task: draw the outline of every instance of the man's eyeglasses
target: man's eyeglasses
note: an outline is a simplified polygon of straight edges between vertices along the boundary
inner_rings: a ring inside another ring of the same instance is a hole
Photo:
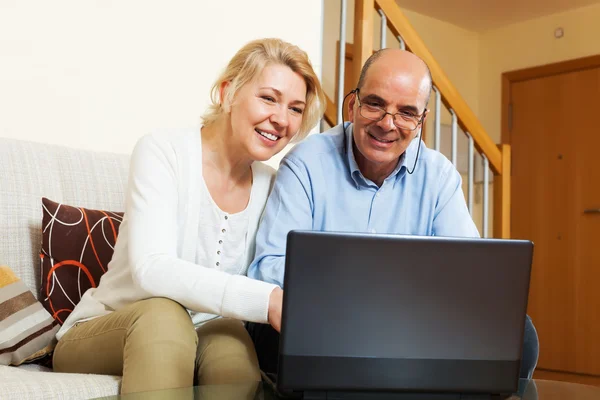
[[[417,129],[419,125],[423,123],[426,114],[429,110],[425,109],[423,113],[419,115],[412,114],[409,112],[403,111],[393,114],[379,107],[372,105],[362,103],[359,96],[359,92],[357,88],[356,92],[356,96],[358,100],[360,116],[373,121],[381,121],[388,114],[392,116],[394,125],[398,128],[404,130],[413,131]]]

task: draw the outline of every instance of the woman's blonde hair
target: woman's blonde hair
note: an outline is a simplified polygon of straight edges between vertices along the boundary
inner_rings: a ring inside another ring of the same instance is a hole
[[[221,102],[232,104],[236,94],[241,87],[250,82],[269,64],[278,64],[286,66],[303,78],[307,86],[306,103],[300,128],[293,140],[297,141],[303,139],[323,115],[325,107],[325,96],[318,78],[315,73],[306,52],[296,46],[279,39],[267,38],[250,42],[240,49],[233,57],[222,74],[218,77],[211,90],[211,103],[202,117],[203,125],[209,125],[216,121],[224,112]],[[225,82],[230,82],[223,99],[220,98],[220,87]]]

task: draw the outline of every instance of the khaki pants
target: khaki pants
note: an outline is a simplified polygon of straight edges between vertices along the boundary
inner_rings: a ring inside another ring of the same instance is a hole
[[[186,310],[176,302],[163,298],[153,298],[131,304],[108,315],[78,324],[69,330],[60,340],[54,352],[53,361],[54,370],[58,372],[87,373],[115,375],[123,375],[121,393],[126,393],[188,387],[199,385],[257,382],[261,380],[256,353],[250,338],[241,321],[223,318],[205,323],[196,331]]]

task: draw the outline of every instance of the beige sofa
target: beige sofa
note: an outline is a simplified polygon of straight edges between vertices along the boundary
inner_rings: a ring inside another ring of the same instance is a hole
[[[42,206],[41,198],[46,197],[58,202],[87,208],[117,211],[124,210],[124,192],[127,180],[128,156],[79,150],[58,146],[0,138],[0,265],[9,265],[38,298],[40,289],[40,259]],[[97,375],[56,373],[35,363],[18,367],[0,366],[0,399],[87,399],[119,394],[120,377]]]

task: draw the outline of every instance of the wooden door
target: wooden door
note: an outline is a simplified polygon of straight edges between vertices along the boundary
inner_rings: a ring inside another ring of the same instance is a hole
[[[512,119],[509,138],[512,146],[512,184],[511,211],[512,237],[534,240],[534,260],[528,310],[538,331],[540,339],[540,355],[538,369],[596,376],[600,377],[600,212],[596,212],[600,207],[600,66],[510,82],[509,94]]]

